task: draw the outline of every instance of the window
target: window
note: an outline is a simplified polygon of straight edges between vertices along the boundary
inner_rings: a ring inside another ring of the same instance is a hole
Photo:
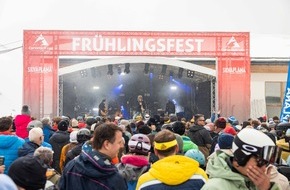
[[[279,82],[266,82],[265,87],[266,104],[269,105],[269,104],[273,105],[274,104],[281,105],[282,101],[283,101],[281,89],[281,83]]]
[[[265,82],[265,92],[266,104],[268,116],[273,117],[271,116],[277,115],[279,116],[280,114],[283,102],[285,90],[285,87],[286,83],[284,82]]]

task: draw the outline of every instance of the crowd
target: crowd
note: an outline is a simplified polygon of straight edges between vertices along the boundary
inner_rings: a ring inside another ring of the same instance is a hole
[[[52,118],[32,118],[29,106],[23,105],[21,114],[14,117],[0,117],[0,156],[4,162],[0,164],[0,189],[8,190],[65,190],[116,189],[120,190],[189,189],[196,189],[210,190],[214,189],[229,190],[239,189],[276,190],[290,190],[289,181],[290,145],[290,129],[288,130],[287,124],[280,125],[278,117],[250,119],[241,123],[233,116],[224,117],[219,114],[215,114],[210,118],[206,119],[203,114],[196,114],[189,120],[177,117],[174,113],[161,117],[160,115],[148,116],[137,115],[131,120],[127,120],[121,117],[112,118],[99,116],[91,116],[72,118],[64,116]]]

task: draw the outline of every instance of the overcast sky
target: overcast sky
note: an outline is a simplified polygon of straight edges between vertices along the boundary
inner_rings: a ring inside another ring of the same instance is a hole
[[[271,52],[276,51],[278,55],[285,57],[290,57],[290,13],[290,0],[192,0],[149,0],[145,1],[127,0],[106,0],[102,1],[98,0],[0,0],[0,62],[2,66],[0,70],[0,116],[10,114],[18,113],[22,104],[22,76],[23,60],[22,49],[15,50],[8,53],[3,53],[4,50],[21,46],[23,37],[23,30],[28,29],[39,30],[37,29],[52,30],[111,30],[116,31],[120,30],[139,31],[207,31],[211,32],[215,31],[230,32],[250,32],[252,47],[251,54],[261,55],[264,53],[269,56],[267,51]],[[264,48],[259,48],[258,43]]]

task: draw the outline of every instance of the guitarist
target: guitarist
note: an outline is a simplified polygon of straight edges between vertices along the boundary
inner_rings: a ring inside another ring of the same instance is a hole
[[[136,112],[133,118],[134,118],[139,115],[143,116],[141,117],[144,118],[146,108],[145,103],[143,100],[143,99],[142,95],[138,95],[137,99]]]
[[[104,118],[108,117],[107,116],[107,110],[105,102],[106,102],[106,99],[103,99],[101,103],[99,105],[99,116],[103,117]]]

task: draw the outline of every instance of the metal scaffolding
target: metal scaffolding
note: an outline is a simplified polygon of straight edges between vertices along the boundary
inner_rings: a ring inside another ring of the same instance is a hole
[[[216,83],[216,78],[212,78],[211,81],[211,110],[212,112],[216,112],[218,108],[217,107],[217,103],[216,99],[217,95],[216,92],[217,94],[216,87],[217,84]]]
[[[59,106],[58,106],[59,108],[58,113],[59,111],[58,115],[61,116],[63,115],[63,76],[59,76]]]

